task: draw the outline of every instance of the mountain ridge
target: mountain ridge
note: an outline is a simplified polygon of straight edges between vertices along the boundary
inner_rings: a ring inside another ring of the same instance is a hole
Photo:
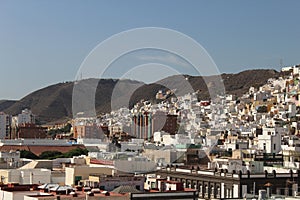
[[[201,77],[203,76],[178,75],[171,76],[154,83],[146,84],[139,81],[129,80],[103,79],[90,81],[97,85],[95,97],[95,106],[97,114],[110,112],[112,108],[116,108],[124,106],[132,107],[136,103],[142,99],[156,102],[155,96],[158,90],[175,89],[179,91],[187,92],[192,88],[188,88],[191,86],[194,91],[200,91],[199,96],[200,99],[208,99],[209,95],[208,88],[205,81],[213,76]],[[4,100],[0,100],[0,111],[13,115],[20,113],[22,109],[29,108],[37,117],[38,121],[42,124],[54,122],[66,121],[72,118],[72,98],[74,82],[66,82],[51,85],[35,91],[27,95],[18,101]],[[281,73],[271,69],[257,69],[255,70],[246,70],[235,74],[231,73],[228,74],[224,73],[220,75],[221,78],[225,87],[226,93],[235,95],[239,97],[247,91],[251,86],[258,87],[266,83],[269,78],[275,78],[281,76]],[[187,80],[189,84],[183,84],[179,81],[177,81],[183,77]],[[84,83],[88,83],[89,79],[84,80],[80,80]]]

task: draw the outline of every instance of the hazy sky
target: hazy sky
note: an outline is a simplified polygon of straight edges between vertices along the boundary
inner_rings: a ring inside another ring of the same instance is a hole
[[[260,68],[267,68],[280,69],[280,58],[284,65],[292,65],[300,63],[299,49],[300,45],[300,37],[299,15],[300,1],[253,0],[245,1],[210,1],[190,0],[186,1],[164,0],[121,0],[117,1],[85,0],[78,1],[74,0],[22,0],[18,1],[10,0],[0,0],[0,99],[18,99],[35,90],[54,83],[74,80],[80,65],[91,50],[104,40],[115,34],[130,29],[142,27],[162,27],[176,30],[185,34],[194,39],[205,48],[217,65],[220,72],[238,72],[245,69]],[[157,52],[151,52],[147,59],[158,61],[163,56],[173,62],[179,60],[171,55],[157,54]],[[123,64],[130,65],[130,59],[126,59]],[[119,64],[111,73],[118,71]],[[167,69],[161,73],[168,76]],[[146,57],[139,53],[141,59]],[[161,65],[155,65],[156,70]]]

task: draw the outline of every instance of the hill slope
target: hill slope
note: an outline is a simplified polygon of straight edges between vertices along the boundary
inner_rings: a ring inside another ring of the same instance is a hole
[[[3,110],[7,109],[8,108],[17,102],[18,101],[10,100],[0,100],[0,111]]]
[[[183,84],[180,80],[183,76],[172,76],[151,84],[145,84],[136,81],[107,79],[99,80],[94,79],[82,80],[87,86],[91,83],[93,84],[98,83],[95,100],[97,113],[103,113],[108,112],[112,109],[123,106],[131,106],[142,99],[153,101],[155,101],[155,95],[158,90],[167,88],[172,89],[177,89],[177,91],[188,92],[189,90],[189,85]],[[18,101],[0,101],[0,110],[13,115],[20,113],[22,109],[29,108],[31,109],[41,123],[45,123],[66,120],[72,118],[72,97],[74,82],[68,82],[66,83],[61,83],[49,86],[34,92],[30,94]],[[280,73],[273,70],[248,70],[235,74],[222,74],[221,76],[227,93],[239,96],[243,94],[252,86],[258,87],[266,83],[269,78],[280,76]],[[200,90],[200,99],[205,99],[209,98],[208,89],[203,77],[195,76],[184,76],[185,80],[188,80],[194,91]],[[80,112],[80,107],[85,107],[80,105],[76,111]],[[111,98],[113,95],[113,100],[111,104]],[[208,79],[211,77],[205,77]]]

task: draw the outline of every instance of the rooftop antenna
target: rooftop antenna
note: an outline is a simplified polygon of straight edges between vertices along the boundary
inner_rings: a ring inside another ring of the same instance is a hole
[[[280,58],[280,67],[283,68],[283,60],[284,59]]]

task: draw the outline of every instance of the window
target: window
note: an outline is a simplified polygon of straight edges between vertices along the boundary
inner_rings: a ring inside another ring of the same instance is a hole
[[[273,149],[276,150],[276,144],[273,144]]]
[[[263,143],[263,150],[266,150],[266,143]]]
[[[100,190],[105,190],[105,186],[100,186]]]

